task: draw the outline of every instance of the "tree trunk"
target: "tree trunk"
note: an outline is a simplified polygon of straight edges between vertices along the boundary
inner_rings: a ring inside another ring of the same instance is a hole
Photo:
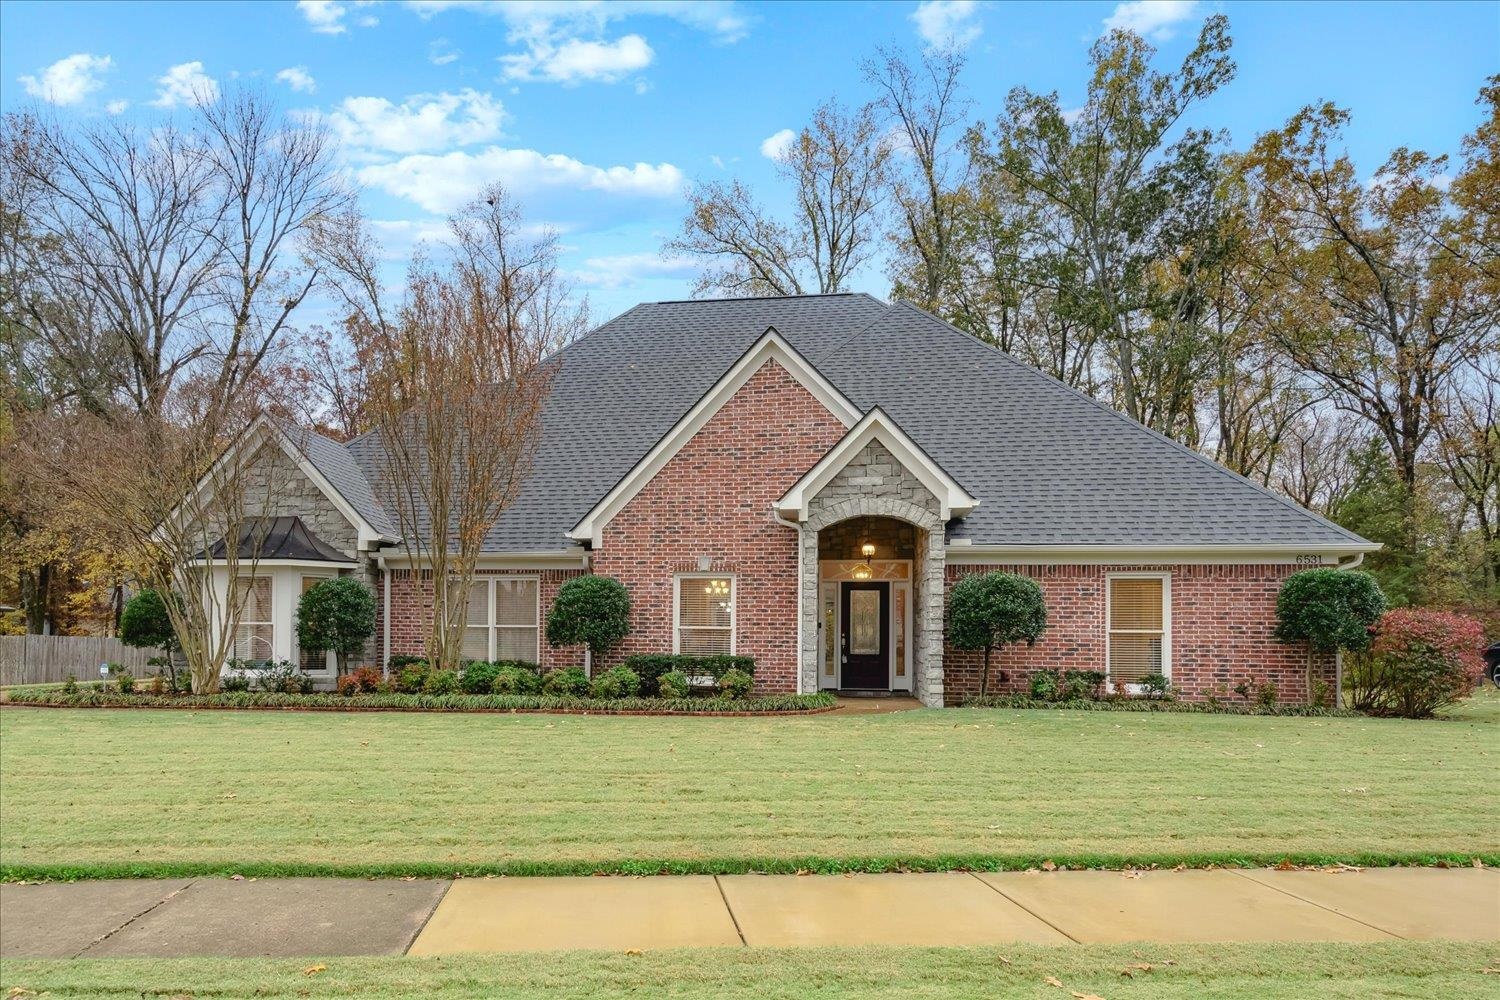
[[[987,685],[990,663],[991,646],[986,646],[984,652],[984,656],[981,680],[981,689],[980,693],[982,697],[987,694]]]

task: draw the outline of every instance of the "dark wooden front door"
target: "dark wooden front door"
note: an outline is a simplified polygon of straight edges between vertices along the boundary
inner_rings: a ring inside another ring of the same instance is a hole
[[[841,688],[889,690],[889,615],[890,585],[882,582],[842,583],[841,602],[842,634],[840,638],[840,651],[842,659]]]

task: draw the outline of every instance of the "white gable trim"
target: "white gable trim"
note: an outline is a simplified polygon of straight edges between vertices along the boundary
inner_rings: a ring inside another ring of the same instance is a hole
[[[601,546],[604,528],[686,444],[750,378],[768,362],[775,361],[848,428],[859,422],[861,411],[773,328],[769,327],[761,338],[741,357],[616,485],[566,534],[568,538]]]
[[[393,543],[400,540],[380,531],[359,513],[310,461],[299,447],[267,417],[263,415],[255,420],[245,434],[218,459],[211,472],[205,475],[193,489],[198,493],[208,490],[216,472],[246,448],[255,448],[272,441],[296,464],[298,468],[325,496],[358,533],[357,549],[365,550],[375,547],[380,543]],[[180,503],[171,516],[176,518],[182,509]]]
[[[810,502],[833,478],[871,442],[880,441],[939,501],[941,520],[965,516],[981,502],[972,496],[905,433],[878,405],[855,426],[777,502],[776,509],[781,516],[802,522],[808,518]]]

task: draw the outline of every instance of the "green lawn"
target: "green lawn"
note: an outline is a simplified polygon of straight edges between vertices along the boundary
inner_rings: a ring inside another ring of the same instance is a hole
[[[1500,856],[1500,797],[1491,794],[1500,733],[1486,699],[1465,722],[983,710],[769,719],[0,709],[0,861],[8,877],[223,871],[274,873],[652,870],[665,861],[689,870],[818,867],[899,857],[930,866],[1087,862],[1300,857],[1370,858],[1431,854]]]
[[[256,959],[13,961],[0,962],[0,986],[6,996],[63,998],[160,996],[234,998],[421,997],[449,1000],[462,997],[553,998],[672,997],[676,1000],[723,998],[987,998],[998,997],[1058,1000],[1091,994],[1114,1000],[1149,998],[1279,1000],[1492,996],[1498,977],[1485,973],[1500,957],[1492,944],[1396,942],[1364,945],[1238,945],[1066,947],[1023,946],[977,949],[714,950],[651,952],[641,955],[578,953],[426,959],[402,958],[291,960]]]

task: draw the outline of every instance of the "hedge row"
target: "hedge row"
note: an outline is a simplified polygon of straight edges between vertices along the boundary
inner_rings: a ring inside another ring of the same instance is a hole
[[[963,707],[982,708],[1068,710],[1076,711],[1170,713],[1306,717],[1363,717],[1364,713],[1352,710],[1303,705],[1214,704],[1160,699],[1133,698],[1109,699],[1073,699],[1065,701],[1045,701],[1022,694],[1002,694],[970,697],[962,702]]]
[[[123,694],[113,691],[79,691],[71,693],[55,690],[15,692],[7,704],[46,707],[91,708],[131,708],[361,710],[459,712],[507,711],[528,712],[723,714],[799,713],[831,708],[837,703],[831,694],[771,695],[731,700],[705,697],[669,699],[643,697],[612,699],[534,695],[499,695],[374,693],[351,696],[330,693],[296,694],[257,691],[194,695]]]

